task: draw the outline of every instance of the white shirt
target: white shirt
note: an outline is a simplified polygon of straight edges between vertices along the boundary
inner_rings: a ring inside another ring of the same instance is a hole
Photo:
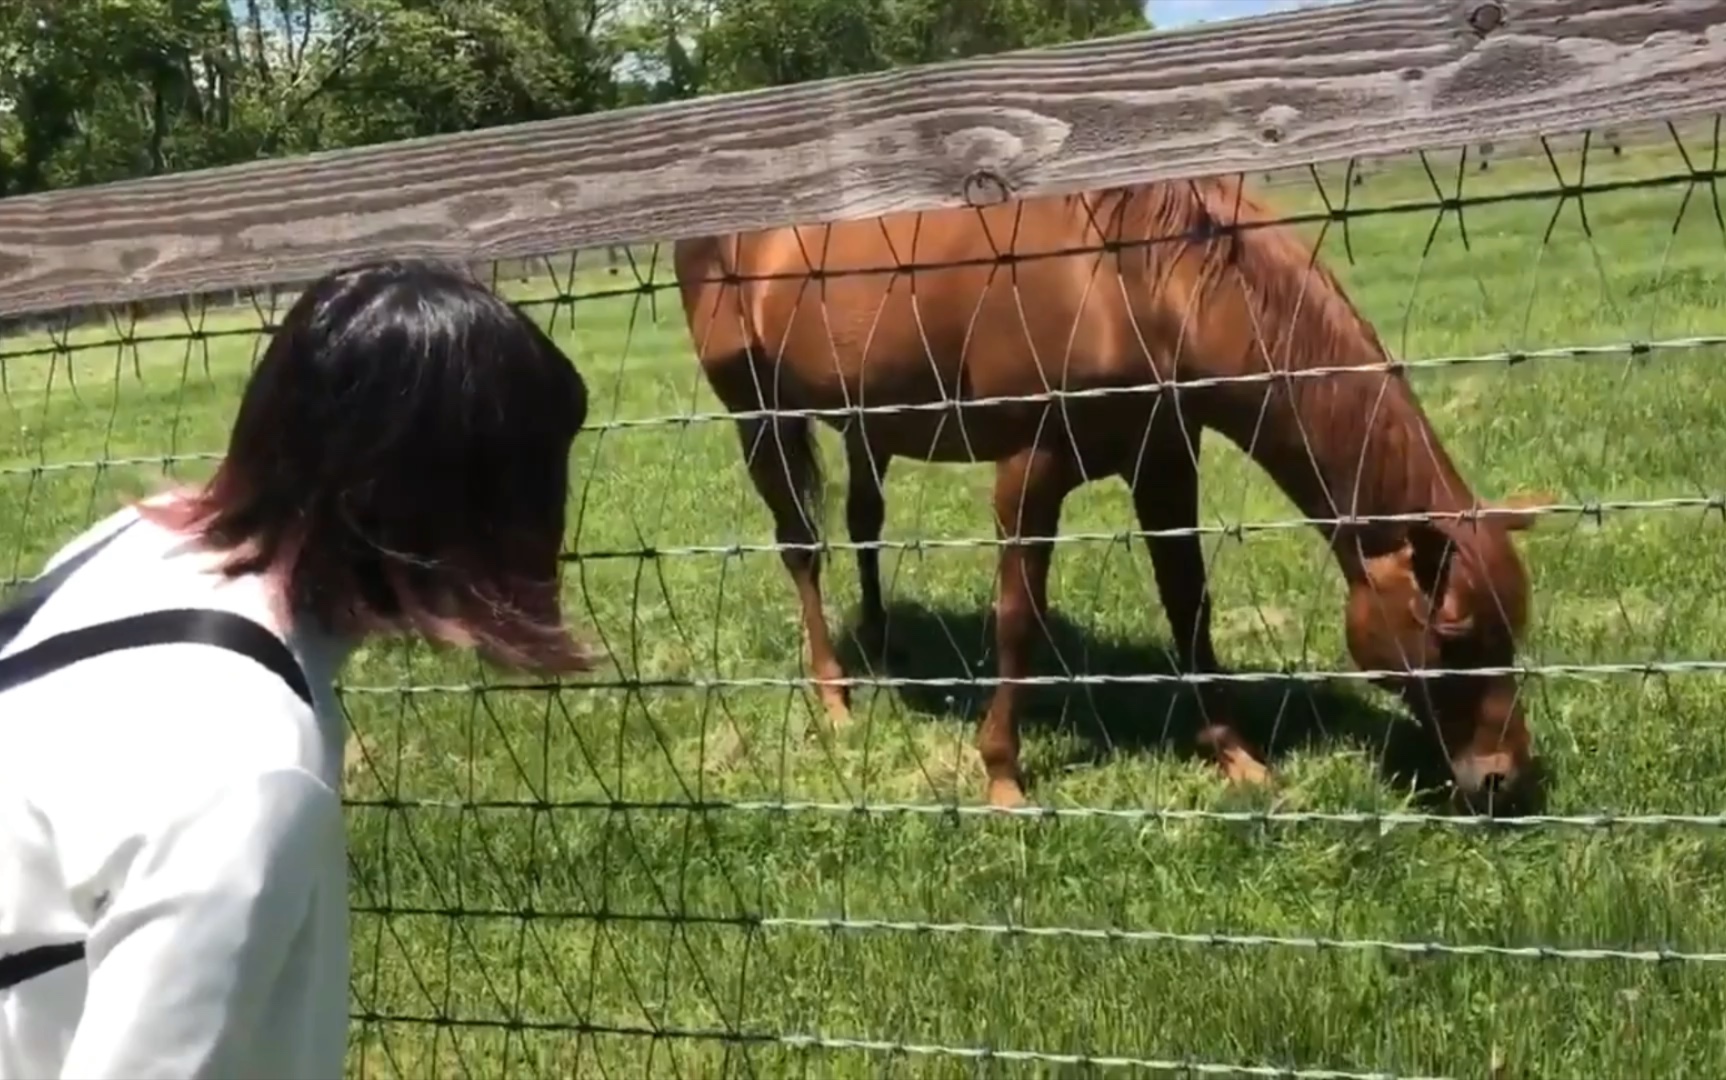
[[[6,649],[11,654],[55,633],[123,616],[176,607],[214,608],[244,615],[283,637],[305,672],[317,706],[311,709],[279,677],[249,657],[205,645],[159,645],[100,655],[0,694],[0,955],[62,941],[86,939],[86,958],[0,992],[0,1080],[191,1080],[339,1080],[343,1072],[348,1006],[347,864],[339,794],[344,720],[331,688],[348,646],[328,638],[284,633],[260,578],[224,579],[213,571],[218,559],[170,531],[140,520],[73,574]],[[128,509],[98,524],[56,555],[50,567],[138,516]]]

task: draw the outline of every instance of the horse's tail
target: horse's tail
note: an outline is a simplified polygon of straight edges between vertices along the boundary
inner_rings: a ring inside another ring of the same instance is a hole
[[[787,414],[777,413],[781,373],[762,359],[773,354],[762,339],[759,315],[737,285],[744,237],[734,234],[683,239],[674,245],[674,266],[682,294],[689,330],[709,383],[731,413],[776,410],[745,425],[754,431],[746,448],[746,455],[776,454],[785,485],[774,479],[768,499],[783,527],[788,498],[794,500],[810,541],[818,541],[825,518],[825,477],[814,417],[795,411],[795,401],[786,404],[794,410]],[[767,463],[750,465],[754,472]]]

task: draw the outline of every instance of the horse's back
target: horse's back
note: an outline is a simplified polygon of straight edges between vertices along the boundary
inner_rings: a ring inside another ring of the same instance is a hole
[[[1114,381],[1132,334],[1116,258],[1099,254],[1102,239],[1088,207],[1079,199],[1045,198],[988,208],[899,213],[839,223],[778,228],[680,244],[676,261],[692,335],[710,379],[731,379],[730,371],[750,370],[752,385],[774,384],[784,400],[815,409],[1037,396],[1053,387],[1076,388]],[[1004,457],[1044,426],[1045,403],[1029,402],[965,412],[965,430],[940,411],[871,412],[867,423],[873,438],[898,453],[937,460]]]
[[[697,322],[714,316],[691,308],[691,299],[710,309],[720,293],[730,321],[741,317],[755,343],[796,368],[838,369],[852,379],[894,379],[905,369],[940,369],[955,377],[964,366],[977,378],[1032,351],[1068,350],[1075,319],[1083,319],[1088,292],[1093,309],[1103,300],[1094,280],[1112,273],[1112,265],[1099,273],[1096,238],[1085,236],[1085,215],[1067,207],[1068,200],[1044,199],[990,208],[898,213],[839,223],[785,227],[679,243],[676,263],[689,317]]]

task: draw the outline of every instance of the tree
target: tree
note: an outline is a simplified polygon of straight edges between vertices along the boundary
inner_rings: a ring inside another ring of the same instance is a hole
[[[1137,0],[115,0],[0,0],[0,196],[331,148],[366,144],[879,70],[1145,28]]]
[[[348,42],[324,33],[324,0],[271,0],[267,17],[258,0],[231,5],[225,0],[29,0],[0,17],[12,55],[0,57],[0,98],[11,103],[11,113],[0,127],[0,195],[181,170],[306,149],[306,108],[320,96],[327,73],[340,69]]]
[[[706,91],[745,89],[861,73],[1106,36],[1150,28],[1138,0],[856,0],[727,0],[716,5],[699,44],[710,79]]]

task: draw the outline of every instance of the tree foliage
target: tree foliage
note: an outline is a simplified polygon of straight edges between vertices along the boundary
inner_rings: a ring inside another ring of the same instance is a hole
[[[0,0],[0,197],[296,153],[373,143],[872,71],[1145,29],[1139,0]]]

